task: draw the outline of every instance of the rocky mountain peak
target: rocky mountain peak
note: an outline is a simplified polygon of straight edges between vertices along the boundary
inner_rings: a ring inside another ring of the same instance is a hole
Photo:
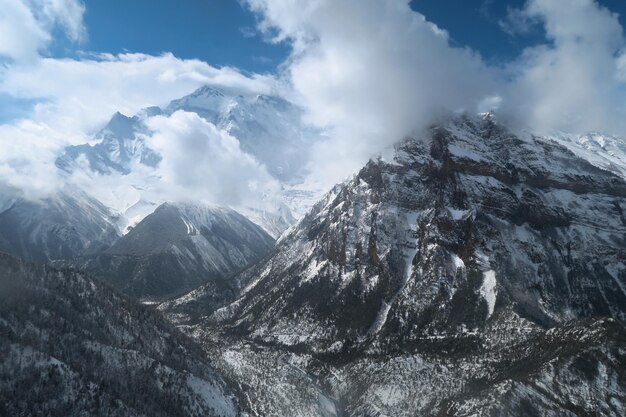
[[[489,118],[464,117],[433,127],[424,138],[408,138],[397,146],[393,161],[372,160],[350,180],[334,188],[280,241],[273,255],[240,278],[249,282],[237,304],[217,312],[216,320],[226,317],[239,328],[258,336],[290,344],[297,340],[328,349],[338,341],[349,344],[371,341],[410,344],[427,334],[483,328],[505,311],[546,327],[577,317],[603,315],[622,319],[626,317],[626,219],[621,213],[626,207],[626,182],[614,174],[592,165],[556,143],[536,137],[520,137]],[[298,333],[286,341],[280,335]]]

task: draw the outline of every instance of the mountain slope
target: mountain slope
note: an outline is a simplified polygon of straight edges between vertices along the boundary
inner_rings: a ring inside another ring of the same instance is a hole
[[[545,326],[586,315],[626,318],[626,216],[626,184],[621,178],[588,164],[557,145],[537,140],[525,142],[489,120],[479,121],[464,119],[446,127],[434,129],[430,142],[406,141],[398,149],[394,162],[370,162],[354,179],[335,189],[281,240],[274,255],[249,273],[256,277],[234,311],[239,324],[267,335],[296,327],[304,338],[324,340],[325,346],[339,340],[367,338],[381,333],[410,339],[425,332],[468,326],[483,326],[501,305],[512,304],[518,314]],[[301,322],[296,325],[290,318],[295,314]]]
[[[258,226],[232,209],[190,204],[174,204],[168,203],[160,206],[129,232],[102,253],[77,260],[76,265],[102,278],[124,292],[135,297],[160,298],[173,295],[179,295],[203,284],[210,286],[217,305],[223,305],[233,294],[232,284],[227,277],[267,254],[273,246],[274,240]]]
[[[370,161],[355,177],[336,187],[280,239],[271,255],[236,277],[243,287],[238,300],[214,312],[203,310],[203,289],[160,308],[216,355],[223,354],[217,364],[224,373],[255,382],[250,396],[272,408],[272,413],[290,415],[295,407],[279,398],[313,390],[316,380],[347,416],[392,416],[545,415],[555,416],[622,415],[626,402],[625,392],[626,246],[626,183],[621,177],[592,165],[554,142],[535,137],[519,137],[491,120],[462,117],[433,128],[422,138],[409,138],[398,145],[393,160]],[[286,394],[284,385],[261,378],[277,365],[283,370],[296,369],[305,377]],[[212,348],[217,333],[229,335],[220,347]],[[308,415],[326,415],[311,402]]]
[[[6,415],[179,416],[237,416],[237,404],[229,387],[213,369],[197,347],[169,325],[158,315],[115,294],[105,287],[76,272],[34,265],[0,253],[0,397],[0,415]]]
[[[57,192],[54,196],[39,200],[27,200],[17,196],[12,198],[10,193],[1,195],[5,203],[0,214],[0,250],[33,261],[44,262],[56,259],[66,259],[96,251],[108,246],[119,237],[119,231],[116,225],[117,217],[100,203],[82,192],[66,190]]]
[[[580,157],[601,168],[612,172],[626,179],[626,141],[624,138],[595,132],[582,135],[567,134],[565,133],[553,134],[545,137],[546,140],[554,141],[566,147]]]

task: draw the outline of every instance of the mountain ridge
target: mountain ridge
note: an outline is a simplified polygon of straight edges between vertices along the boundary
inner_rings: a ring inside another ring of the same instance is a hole
[[[229,276],[265,255],[273,246],[274,240],[258,226],[233,209],[186,203],[164,203],[129,232],[106,249],[96,254],[71,261],[72,265],[90,272],[110,283],[123,292],[139,298],[160,299],[184,293],[204,284],[212,287],[217,303],[224,303],[231,295],[233,290],[228,280]]]
[[[254,382],[251,394],[274,414],[325,415],[316,400],[303,396],[319,382],[341,408],[327,415],[364,416],[409,415],[458,416],[477,414],[512,416],[520,415],[581,416],[596,412],[619,416],[625,408],[623,364],[626,308],[626,218],[621,214],[626,206],[625,180],[578,157],[564,146],[541,137],[519,137],[493,120],[463,116],[431,129],[423,138],[409,138],[397,145],[393,159],[373,159],[352,178],[335,187],[279,239],[273,253],[234,278],[242,283],[237,301],[217,310],[206,309],[203,287],[159,308],[175,323],[216,355],[221,371]],[[308,375],[288,390],[258,379],[283,373]],[[302,405],[282,400],[283,396],[301,398]],[[584,387],[573,382],[586,377]]]

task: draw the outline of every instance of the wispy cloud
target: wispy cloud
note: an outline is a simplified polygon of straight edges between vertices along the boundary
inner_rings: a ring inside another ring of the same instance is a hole
[[[525,9],[522,9],[507,7],[507,13],[504,19],[500,19],[498,22],[499,27],[508,34],[512,36],[527,34],[532,30],[532,28],[540,23],[535,17],[527,13]]]
[[[240,33],[245,37],[247,38],[251,38],[256,37],[258,33],[256,29],[252,27],[248,26],[243,26],[239,28]]]

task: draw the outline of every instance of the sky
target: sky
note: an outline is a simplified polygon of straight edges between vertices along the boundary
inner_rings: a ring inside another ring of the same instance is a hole
[[[327,138],[311,149],[311,180],[328,186],[357,170],[367,159],[409,132],[417,131],[450,112],[495,111],[511,128],[528,128],[541,132],[565,131],[576,133],[603,131],[626,136],[626,42],[623,31],[626,5],[622,0],[227,0],[150,1],[146,0],[0,0],[0,184],[30,190],[35,195],[53,188],[49,183],[62,180],[55,175],[54,157],[64,146],[88,142],[116,110],[131,115],[148,105],[163,105],[204,85],[232,87],[251,92],[282,95],[302,108],[305,122],[325,132]],[[159,133],[168,140],[163,151],[180,160],[165,159],[169,177],[181,183],[195,183],[171,170],[193,159],[198,137],[213,140],[216,149],[236,141],[193,117],[179,116],[157,122]],[[241,156],[246,168],[258,170],[258,164]],[[202,160],[203,165],[228,166],[225,161]],[[197,132],[178,141],[176,132]],[[250,171],[250,177],[266,175]]]
[[[84,43],[77,45],[62,36],[57,37],[53,46],[46,52],[50,57],[77,56],[78,51],[109,53],[138,52],[154,55],[169,52],[180,58],[197,58],[216,66],[230,66],[252,73],[275,72],[277,68],[289,55],[289,45],[285,43],[272,44],[255,29],[259,18],[238,0],[200,0],[162,1],[157,8],[152,0],[85,0],[84,23],[88,31],[88,37]],[[543,40],[543,33],[539,27],[523,36],[512,36],[501,27],[500,23],[506,16],[509,9],[523,7],[525,0],[411,0],[410,7],[450,33],[451,43],[458,46],[468,46],[476,50],[489,62],[500,63],[508,61],[519,55],[525,47],[539,43]],[[626,16],[626,2],[619,0],[600,0],[600,4],[619,14],[622,27]]]
[[[510,61],[519,55],[524,48],[544,42],[544,32],[540,26],[536,26],[530,31],[526,33],[513,35],[503,28],[501,23],[507,18],[508,9],[522,9],[527,0],[411,0],[411,8],[425,15],[428,19],[449,32],[452,40],[452,44],[460,46],[469,46],[477,51],[489,62],[496,64]],[[622,0],[602,0],[598,3],[619,14],[622,27],[626,21],[626,3]]]
[[[257,19],[246,7],[235,0],[199,0],[161,1],[155,8],[155,2],[148,0],[86,0],[85,24],[89,31],[89,38],[82,48],[90,51],[119,53],[127,51],[158,55],[164,52],[171,52],[179,58],[189,59],[196,58],[218,67],[231,66],[252,73],[272,72],[287,57],[289,50],[288,45],[275,45],[264,41],[255,28]]]

